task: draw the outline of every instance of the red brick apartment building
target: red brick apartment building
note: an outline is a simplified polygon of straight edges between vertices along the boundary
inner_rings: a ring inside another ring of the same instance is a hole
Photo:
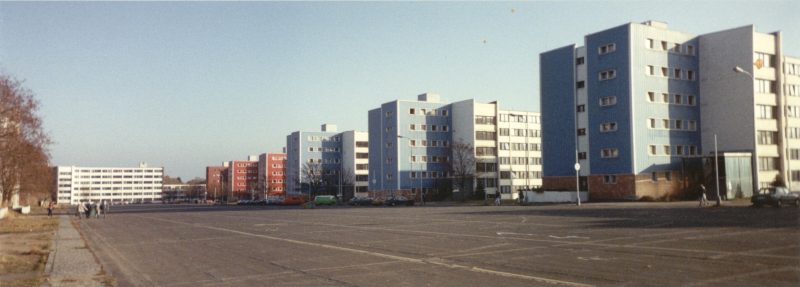
[[[267,184],[267,194],[270,196],[282,196],[285,194],[286,184],[286,179],[285,168],[287,156],[285,153],[269,153],[267,156]]]
[[[206,182],[207,186],[208,198],[215,200],[218,198],[222,198],[226,193],[227,195],[227,190],[222,187],[227,186],[228,180],[227,176],[228,174],[228,166],[206,166]]]
[[[262,198],[261,193],[258,191],[259,163],[256,157],[252,156],[246,161],[230,161],[228,164],[228,186],[233,199],[241,199]]]

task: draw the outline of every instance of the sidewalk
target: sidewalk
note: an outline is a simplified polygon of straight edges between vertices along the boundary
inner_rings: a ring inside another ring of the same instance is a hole
[[[104,286],[106,285],[97,280],[102,278],[102,268],[86,245],[80,234],[71,222],[71,216],[67,215],[61,215],[59,219],[59,226],[53,240],[53,247],[48,259],[45,271],[49,278],[42,286]]]

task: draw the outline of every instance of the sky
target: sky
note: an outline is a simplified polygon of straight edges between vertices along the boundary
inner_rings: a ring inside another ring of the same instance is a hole
[[[516,110],[539,111],[538,57],[543,52],[575,43],[581,45],[584,35],[632,22],[651,20],[668,22],[670,29],[693,34],[701,34],[753,24],[758,32],[782,31],[785,54],[800,57],[800,1],[673,1],[651,2],[626,1],[534,2],[84,2],[0,2],[0,72],[18,79],[39,98],[44,126],[55,143],[50,147],[53,165],[124,167],[146,162],[151,166],[164,166],[166,174],[186,180],[205,176],[205,167],[268,152],[281,152],[288,134],[294,131],[317,131],[323,123],[337,124],[340,131],[351,130],[367,131],[367,111],[394,100],[415,100],[418,94],[429,92],[440,94],[444,102],[472,99],[483,102],[498,101],[502,107]]]

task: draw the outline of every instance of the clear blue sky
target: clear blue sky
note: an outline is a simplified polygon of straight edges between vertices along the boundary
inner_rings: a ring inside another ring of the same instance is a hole
[[[761,32],[783,31],[785,54],[800,56],[800,5],[797,1],[723,2],[670,1],[659,2],[609,2],[441,3],[299,3],[295,2],[189,3],[0,3],[0,71],[22,80],[40,98],[45,126],[56,143],[51,147],[54,165],[105,166],[132,166],[141,161],[165,168],[167,174],[188,179],[204,175],[205,166],[267,152],[281,152],[287,133],[298,130],[317,130],[321,123],[336,123],[340,130],[367,130],[367,111],[394,99],[414,99],[417,94],[428,91],[439,93],[446,102],[474,98],[480,101],[499,100],[502,106],[520,110],[538,111],[538,53],[581,41],[584,35],[629,22],[640,22],[651,19],[668,22],[673,30],[699,34],[752,24]]]

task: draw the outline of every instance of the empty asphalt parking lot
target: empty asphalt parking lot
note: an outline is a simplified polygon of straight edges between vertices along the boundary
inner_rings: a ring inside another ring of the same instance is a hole
[[[529,206],[437,206],[392,208],[378,207],[336,207],[309,209],[293,207],[213,207],[156,205],[118,207],[105,219],[82,220],[79,229],[102,264],[120,286],[520,286],[666,286],[800,286],[800,208],[752,208],[741,205],[699,209],[693,201],[676,203],[591,203],[578,207],[570,205]]]

